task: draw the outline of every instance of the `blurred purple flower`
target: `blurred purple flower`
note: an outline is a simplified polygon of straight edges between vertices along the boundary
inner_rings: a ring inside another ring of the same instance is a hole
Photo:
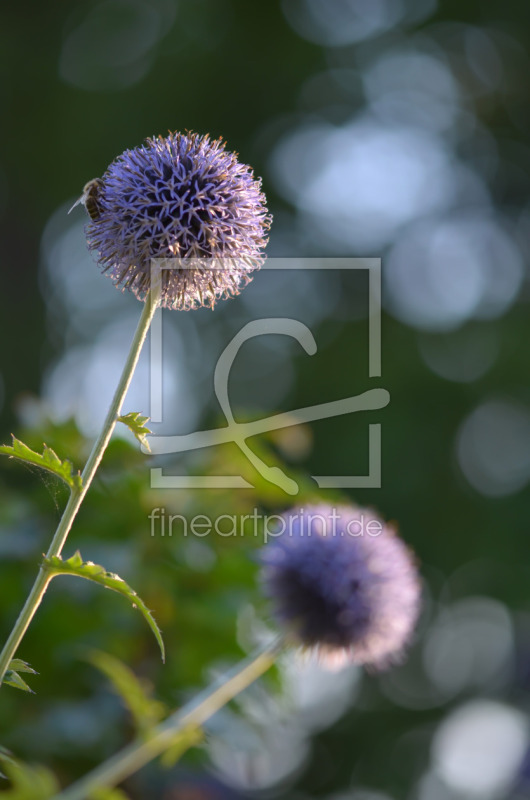
[[[282,533],[264,547],[261,553],[263,585],[266,595],[272,600],[274,617],[296,641],[305,647],[317,649],[324,662],[331,666],[341,666],[347,663],[363,664],[382,669],[399,660],[404,648],[410,640],[419,613],[421,590],[420,581],[412,553],[389,525],[382,522],[369,510],[344,506],[315,506],[302,509],[296,508],[282,515]]]
[[[169,262],[162,272],[162,305],[169,308],[188,309],[214,305],[215,301],[236,294],[250,279],[250,273],[262,265],[270,221],[259,179],[255,179],[251,168],[238,161],[236,155],[227,151],[222,140],[210,140],[209,136],[175,133],[167,136],[147,139],[144,145],[124,152],[110,164],[101,180],[89,183],[91,194],[84,199],[91,218],[86,230],[89,249],[98,253],[98,262],[116,285],[129,289],[143,301],[150,286],[150,263],[152,258],[180,260],[178,265]]]

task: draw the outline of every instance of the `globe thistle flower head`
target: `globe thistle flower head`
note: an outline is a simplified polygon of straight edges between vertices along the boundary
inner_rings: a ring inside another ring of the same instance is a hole
[[[97,260],[116,285],[130,290],[143,301],[151,285],[151,259],[160,259],[160,304],[168,308],[185,309],[214,305],[216,300],[234,295],[251,279],[251,273],[262,265],[270,221],[260,180],[255,178],[251,169],[238,161],[236,154],[227,151],[222,140],[211,140],[208,135],[174,133],[167,136],[147,139],[144,145],[124,152],[110,164],[102,178],[87,184],[82,199],[91,217],[86,229],[88,248],[97,253]]]
[[[399,660],[412,634],[419,613],[421,589],[418,573],[410,551],[390,526],[378,519],[371,511],[345,506],[335,507],[313,506],[303,509],[294,509],[283,515],[279,532],[261,551],[262,579],[265,593],[272,602],[274,617],[294,641],[307,648],[315,648],[324,662],[332,668],[348,663],[363,664],[380,670]]]

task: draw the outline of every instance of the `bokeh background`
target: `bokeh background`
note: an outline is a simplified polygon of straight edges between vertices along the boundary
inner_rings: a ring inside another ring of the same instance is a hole
[[[380,676],[354,669],[328,674],[290,654],[269,677],[216,717],[202,745],[169,772],[153,765],[126,783],[129,796],[178,800],[258,797],[343,800],[518,798],[530,796],[530,581],[529,556],[530,406],[528,336],[530,6],[518,0],[290,0],[250,3],[243,0],[65,0],[51,4],[7,4],[2,9],[0,204],[2,279],[0,395],[2,441],[13,432],[36,447],[45,441],[80,468],[104,414],[140,310],[133,296],[120,294],[98,271],[85,250],[83,209],[66,214],[86,181],[100,174],[116,155],[151,135],[187,129],[223,137],[262,178],[274,217],[270,256],[374,256],[383,258],[383,368],[380,382],[367,379],[366,283],[360,274],[262,272],[240,297],[209,311],[164,315],[164,423],[155,430],[178,434],[221,424],[212,384],[213,366],[230,336],[252,317],[284,316],[302,320],[314,332],[319,352],[311,359],[283,336],[246,344],[231,377],[231,399],[240,417],[255,418],[384,386],[392,398],[378,419],[382,424],[382,487],[344,495],[396,522],[418,556],[425,582],[424,614],[406,664]],[[67,783],[113,752],[132,735],[130,717],[104,677],[86,659],[90,647],[118,656],[154,687],[155,695],[174,708],[268,632],[268,613],[256,587],[255,550],[259,540],[151,536],[148,515],[155,506],[190,515],[282,510],[293,500],[254,475],[234,447],[151,461],[123,431],[112,444],[66,548],[119,573],[141,593],[163,628],[170,657],[162,667],[149,632],[121,598],[72,578],[55,581],[19,653],[37,668],[33,697],[4,686],[0,703],[0,742],[27,760],[46,763]],[[57,484],[6,460],[0,467],[0,634],[7,636],[66,499]],[[299,480],[303,503],[318,495],[309,475],[367,472],[367,418],[356,415],[254,440],[251,446]],[[149,467],[159,465],[170,474],[245,473],[255,490],[211,493],[151,489]],[[143,359],[125,409],[148,412],[148,357]]]

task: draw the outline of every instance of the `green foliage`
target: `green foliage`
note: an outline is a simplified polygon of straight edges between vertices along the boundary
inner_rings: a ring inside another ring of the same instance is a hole
[[[0,748],[0,760],[6,777],[10,782],[10,787],[0,794],[6,800],[46,800],[56,795],[60,788],[56,779],[52,772],[41,766],[31,766],[17,760],[5,748]]]
[[[156,505],[166,508],[166,514],[206,514],[211,518],[227,512],[244,515],[256,508],[275,510],[290,502],[279,488],[266,483],[258,474],[249,476],[257,488],[245,491],[219,490],[214,492],[158,491],[148,488],[145,457],[134,444],[116,437],[110,444],[97,477],[76,520],[72,538],[82,553],[90,546],[94,562],[107,565],[140,589],[144,604],[155,611],[170,658],[163,669],[157,661],[153,638],[146,625],[139,628],[125,603],[109,603],[105,592],[82,591],[90,587],[58,581],[49,590],[19,654],[39,668],[38,695],[32,696],[6,689],[1,693],[0,738],[22,756],[56,765],[68,784],[99,762],[104,754],[115,752],[131,733],[118,706],[110,703],[105,681],[79,661],[88,647],[111,654],[156,686],[157,698],[168,708],[174,709],[199,685],[207,683],[210,665],[222,665],[241,656],[235,633],[240,613],[254,604],[259,597],[255,580],[257,565],[251,553],[262,544],[261,532],[245,531],[243,535],[224,537],[213,534],[202,540],[190,535],[184,537],[180,526],[175,523],[172,537],[152,536],[148,515]],[[4,616],[6,634],[21,606],[41,554],[56,523],[56,515],[37,481],[26,481],[24,492],[7,486],[0,509],[0,543],[18,539],[27,543],[13,559],[0,559],[0,605],[6,609]],[[86,440],[70,421],[58,426],[45,421],[40,429],[27,429],[20,435],[34,446],[45,437],[57,452],[73,453],[80,464],[86,457]],[[192,466],[200,474],[245,473],[251,467],[238,449],[228,445],[205,452]],[[95,733],[85,741],[81,733],[66,744],[59,719],[49,712],[56,703],[73,719],[86,714]],[[290,465],[287,472],[301,485],[301,502],[315,498],[315,488]],[[282,464],[267,441],[251,443],[268,464]],[[186,749],[181,740],[175,742],[173,760]],[[83,563],[81,556],[75,562],[74,575]],[[54,565],[63,571],[67,557]],[[197,730],[190,737],[195,744],[201,735]],[[193,758],[202,761],[204,753],[196,751]]]
[[[61,574],[71,575],[87,579],[114,591],[127,598],[133,607],[138,609],[144,617],[152,631],[159,645],[163,662],[165,658],[165,650],[161,632],[150,610],[139,596],[122,578],[114,573],[106,571],[104,567],[92,562],[84,562],[78,550],[73,556],[65,561],[59,555],[45,560],[44,562],[53,576]]]
[[[18,658],[13,658],[9,664],[9,669],[16,670],[16,671],[35,675],[38,674],[28,663]]]
[[[33,691],[19,673],[21,672],[35,675],[39,674],[25,662],[20,659],[12,659],[6,672],[2,682],[8,685],[33,694]]]
[[[3,679],[2,683],[9,686],[31,693],[33,693],[33,691],[20,675],[15,671],[11,670],[7,670]]]
[[[72,490],[76,489],[79,490],[82,486],[81,476],[79,472],[76,473],[70,461],[66,459],[62,461],[53,450],[45,444],[42,454],[37,453],[13,435],[12,438],[13,442],[12,446],[4,445],[0,446],[0,453],[8,456],[39,467],[48,471],[61,478]]]
[[[138,678],[123,662],[111,655],[100,651],[93,651],[88,660],[110,679],[115,689],[132,715],[136,727],[139,733],[143,735],[147,734],[166,714],[166,708],[164,704],[154,699],[146,683]]]
[[[149,417],[141,415],[140,412],[132,412],[118,417],[118,420],[127,426],[133,433],[141,445],[150,453],[150,446],[146,437],[153,432],[145,425],[149,421]]]
[[[144,738],[148,738],[150,734],[158,723],[166,716],[169,711],[165,704],[153,698],[151,689],[146,682],[140,679],[121,661],[110,654],[99,651],[93,651],[89,658],[90,662],[108,677],[116,691],[132,715],[137,732]],[[174,734],[174,740],[169,742],[167,749],[161,757],[161,764],[167,768],[174,766],[186,750],[199,744],[203,739],[203,730],[194,726]],[[106,799],[106,794],[101,796]]]

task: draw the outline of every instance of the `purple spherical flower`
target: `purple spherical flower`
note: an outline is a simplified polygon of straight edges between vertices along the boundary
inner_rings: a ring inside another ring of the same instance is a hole
[[[97,252],[99,263],[117,285],[130,290],[143,301],[151,285],[151,259],[167,259],[161,271],[161,305],[170,308],[192,309],[201,306],[213,306],[216,300],[236,294],[250,279],[250,273],[262,265],[270,221],[260,183],[249,167],[239,162],[235,154],[227,151],[223,142],[194,134],[177,134],[147,139],[144,145],[124,152],[110,164],[102,178],[88,183],[82,198],[91,218],[86,230],[89,249]]]
[[[272,600],[274,617],[298,643],[309,648],[317,648],[320,655],[331,667],[349,663],[365,664],[380,669],[398,660],[411,637],[419,612],[421,591],[420,580],[412,554],[393,529],[368,510],[345,506],[312,506],[304,509],[296,508],[284,514],[275,538],[266,545],[261,552],[263,585],[266,595]]]

